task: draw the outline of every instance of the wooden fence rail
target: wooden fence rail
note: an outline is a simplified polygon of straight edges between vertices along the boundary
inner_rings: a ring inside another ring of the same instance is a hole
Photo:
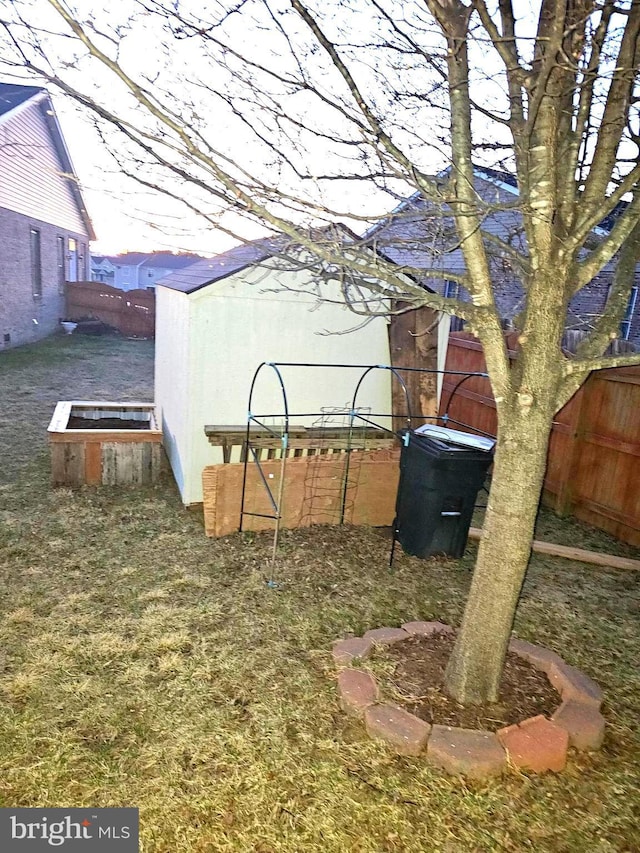
[[[66,282],[66,312],[67,318],[74,321],[87,318],[98,319],[128,336],[148,338],[155,336],[155,292],[150,290],[141,290],[123,291],[101,282]]]
[[[555,418],[548,453],[543,500],[561,515],[572,515],[612,534],[623,541],[640,546],[640,367],[594,371],[583,386]],[[477,432],[495,435],[497,423],[495,404],[488,379],[473,377],[458,385],[459,377],[445,377],[441,403],[441,413],[447,412],[451,418]],[[447,370],[481,372],[486,369],[481,344],[467,333],[461,332],[450,335],[447,362]],[[511,356],[515,358],[515,334],[506,338]]]

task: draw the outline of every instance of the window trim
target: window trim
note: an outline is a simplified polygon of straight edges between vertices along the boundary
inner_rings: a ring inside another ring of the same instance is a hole
[[[460,283],[446,278],[445,283],[443,296],[447,298],[460,299]]]
[[[43,295],[42,290],[43,281],[42,270],[42,246],[41,231],[30,225],[30,244],[31,266],[31,278],[32,296],[34,300],[41,300]]]
[[[65,237],[61,235],[56,235],[56,260],[58,276],[58,295],[65,295],[66,271],[66,244]]]
[[[460,300],[460,293],[461,287],[460,282],[448,279],[445,279],[443,295],[446,298],[450,298]],[[455,315],[450,315],[450,331],[462,331],[465,325],[463,320]]]
[[[69,236],[67,239],[68,261],[68,273],[69,281],[78,281],[79,269],[79,242],[76,237]]]
[[[628,341],[630,336],[633,317],[638,301],[638,294],[640,289],[640,285],[634,284],[632,287],[624,316],[620,324],[620,332],[622,340]]]

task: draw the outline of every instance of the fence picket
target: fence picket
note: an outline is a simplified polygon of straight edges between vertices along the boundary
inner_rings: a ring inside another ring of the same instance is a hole
[[[626,367],[593,372],[581,389],[555,417],[548,455],[543,500],[560,514],[570,514],[612,534],[623,541],[640,546],[640,491],[638,475],[640,447],[640,367]],[[489,381],[475,376],[455,391],[457,377],[445,377],[440,414],[447,413],[452,419],[473,431],[495,435],[497,422],[495,405]],[[446,368],[452,371],[482,372],[486,369],[481,344],[468,333],[460,332],[450,335]]]
[[[148,338],[155,336],[155,292],[151,290],[141,290],[123,291],[101,282],[66,282],[66,318],[75,321],[88,318],[97,319],[116,329],[126,336]]]

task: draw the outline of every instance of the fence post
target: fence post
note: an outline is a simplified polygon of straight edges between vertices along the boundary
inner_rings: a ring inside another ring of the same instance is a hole
[[[590,376],[576,394],[573,401],[574,407],[569,425],[569,439],[570,443],[564,459],[564,464],[558,482],[558,489],[555,499],[555,512],[562,517],[572,514],[574,499],[574,488],[577,469],[583,443],[583,437],[585,430],[585,420],[588,410],[588,392],[590,381]]]

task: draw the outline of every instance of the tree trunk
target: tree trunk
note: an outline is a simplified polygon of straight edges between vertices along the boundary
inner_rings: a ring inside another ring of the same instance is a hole
[[[554,411],[524,410],[517,407],[506,414],[501,424],[494,463],[492,485],[476,565],[460,631],[446,671],[445,688],[449,695],[463,705],[497,701],[500,681],[516,608],[529,560],[537,512],[545,472],[548,443]]]

